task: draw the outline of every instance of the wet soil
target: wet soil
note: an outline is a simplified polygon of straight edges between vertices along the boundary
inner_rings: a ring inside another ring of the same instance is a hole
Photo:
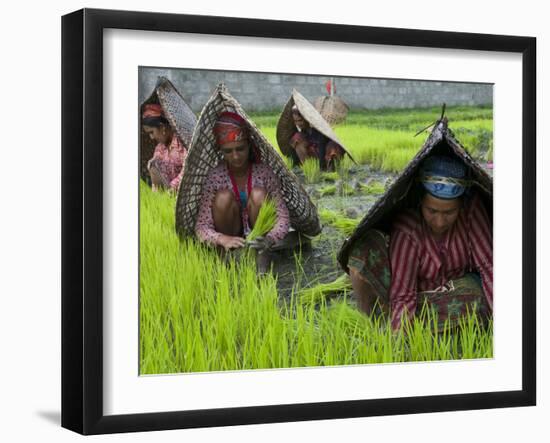
[[[277,276],[280,295],[284,297],[289,297],[293,288],[304,288],[318,284],[332,281],[343,273],[336,259],[337,254],[346,237],[342,231],[324,223],[321,233],[309,242],[296,247],[292,250],[279,251],[273,254],[273,271]],[[360,186],[375,183],[387,186],[396,175],[371,170],[369,166],[363,165],[352,167],[344,177],[340,176],[336,179],[322,177],[317,183],[307,184],[301,170],[296,167],[293,171],[301,181],[312,200],[319,210],[326,209],[337,211],[346,217],[361,220],[381,194],[368,193]],[[334,195],[322,195],[322,190],[329,186],[336,186]]]
[[[324,224],[321,233],[309,242],[298,246],[291,250],[272,252],[273,273],[278,277],[278,287],[280,295],[285,298],[289,297],[293,289],[304,288],[332,281],[344,272],[339,265],[336,258],[339,250],[347,236],[340,230],[328,225]],[[298,168],[294,168],[293,172],[298,176],[318,210],[327,209],[340,212],[346,217],[361,220],[372,206],[383,193],[382,189],[386,189],[398,174],[389,173],[373,170],[366,164],[352,167],[344,177],[340,176],[335,180],[321,178],[317,183],[309,184],[305,183],[303,172]],[[372,185],[373,183],[381,184],[377,193],[367,193],[362,185]],[[322,196],[321,190],[332,184],[337,188],[335,194]],[[492,168],[485,166],[488,173],[492,176]]]

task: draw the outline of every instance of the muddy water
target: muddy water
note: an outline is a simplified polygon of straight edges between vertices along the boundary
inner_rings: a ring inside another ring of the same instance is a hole
[[[337,253],[346,237],[344,233],[333,227],[324,225],[321,233],[308,244],[296,248],[292,251],[282,251],[273,254],[273,270],[278,278],[278,285],[281,296],[288,297],[294,287],[302,288],[331,281],[343,273],[336,260]],[[304,185],[312,200],[319,210],[324,209],[342,212],[346,217],[360,220],[367,212],[381,194],[369,194],[360,189],[360,183],[367,184],[374,182],[387,184],[395,178],[395,174],[390,174],[372,170],[367,166],[354,166],[345,177],[336,180],[328,179],[321,179],[318,183],[310,184],[305,184],[303,175],[298,168],[294,171]],[[336,193],[332,195],[321,196],[321,190],[333,184],[336,188]],[[295,257],[299,257],[300,267],[297,266]]]
[[[336,257],[346,235],[336,228],[325,225],[319,235],[313,239],[309,245],[303,245],[291,251],[282,251],[273,253],[273,272],[277,275],[279,292],[282,297],[289,297],[293,288],[302,288],[332,281],[344,272],[337,263]],[[298,168],[294,171],[301,181],[318,209],[328,209],[341,212],[347,217],[361,220],[382,193],[369,194],[361,190],[360,183],[365,184],[380,183],[387,187],[396,178],[397,174],[383,172],[371,170],[369,166],[362,165],[353,167],[346,176],[335,181],[323,179],[314,184],[305,184],[302,172]],[[329,185],[335,185],[337,190],[335,195],[327,196],[321,196],[321,190]],[[349,193],[350,188],[341,186],[345,181],[354,191]],[[488,173],[492,175],[493,170],[485,165]],[[300,266],[298,268],[295,257],[299,257]]]

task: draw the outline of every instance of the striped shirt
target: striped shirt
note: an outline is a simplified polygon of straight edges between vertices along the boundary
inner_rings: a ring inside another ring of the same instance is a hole
[[[390,258],[392,277],[390,288],[391,322],[394,329],[399,328],[403,314],[407,312],[410,319],[414,315],[417,303],[417,292],[433,290],[445,284],[450,280],[461,277],[467,272],[476,271],[480,274],[484,293],[491,309],[493,298],[493,271],[492,228],[480,197],[476,194],[463,206],[455,223],[446,233],[441,241],[437,242],[431,234],[419,211],[408,210],[398,216],[393,225],[390,243]]]

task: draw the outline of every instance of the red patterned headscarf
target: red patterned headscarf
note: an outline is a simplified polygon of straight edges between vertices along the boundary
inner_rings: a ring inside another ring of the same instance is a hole
[[[143,116],[142,114],[143,119],[150,118],[155,118],[164,117],[164,113],[162,107],[158,104],[145,104],[143,108]]]
[[[216,138],[218,145],[221,145],[232,142],[239,141],[246,139],[248,135],[246,123],[243,117],[233,112],[223,112],[219,117],[213,128],[213,132]]]

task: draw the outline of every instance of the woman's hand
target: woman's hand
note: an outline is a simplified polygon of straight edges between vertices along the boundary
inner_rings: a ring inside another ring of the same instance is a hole
[[[274,243],[274,241],[269,237],[260,236],[253,240],[247,243],[252,249],[263,250],[269,250]]]
[[[218,244],[223,247],[227,250],[239,248],[244,246],[245,244],[245,239],[241,237],[233,236],[222,234],[218,239]]]

